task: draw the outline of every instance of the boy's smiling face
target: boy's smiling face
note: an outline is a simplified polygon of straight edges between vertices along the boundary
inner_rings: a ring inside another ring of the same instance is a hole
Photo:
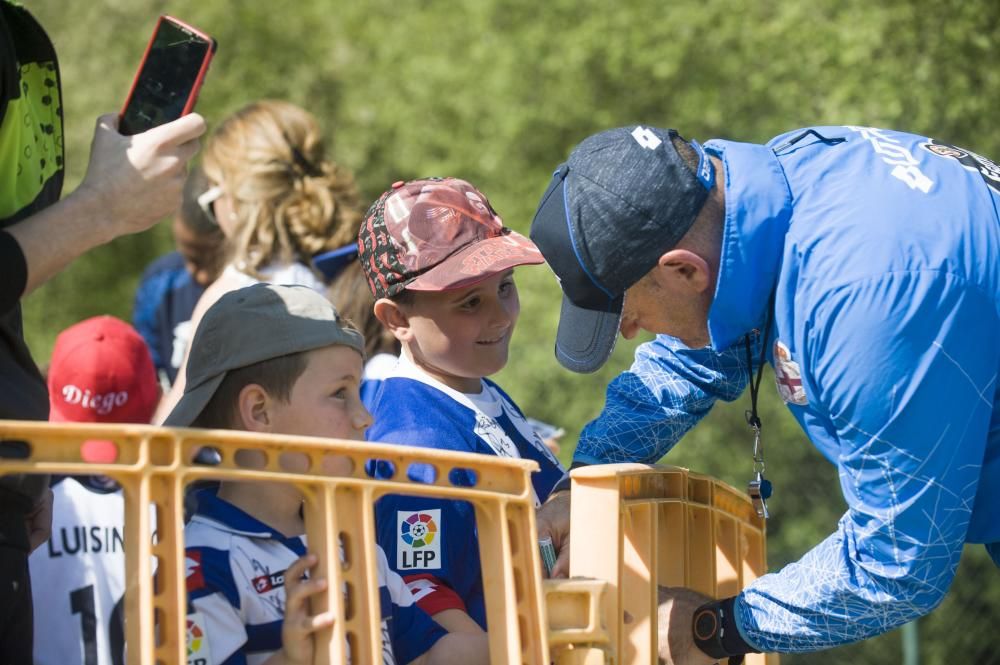
[[[520,310],[519,300],[511,269],[467,288],[435,292],[415,291],[413,303],[398,306],[406,320],[406,325],[395,332],[416,364],[437,379],[460,392],[477,393],[481,390],[481,378],[496,373],[507,364],[509,345]]]

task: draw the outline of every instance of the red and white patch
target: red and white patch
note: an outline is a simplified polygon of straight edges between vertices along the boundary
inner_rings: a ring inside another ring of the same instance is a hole
[[[780,396],[787,403],[792,403],[798,405],[807,405],[808,401],[803,385],[800,365],[792,360],[790,350],[781,341],[776,341],[773,348],[773,361],[776,385]]]
[[[186,584],[186,588],[189,593],[200,589],[204,587],[205,583],[202,571],[201,552],[197,550],[188,550],[185,554]]]

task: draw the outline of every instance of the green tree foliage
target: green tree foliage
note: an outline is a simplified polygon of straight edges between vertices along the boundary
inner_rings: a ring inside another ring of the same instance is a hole
[[[993,126],[1000,101],[1000,70],[991,65],[1000,41],[1000,4],[994,0],[938,1],[791,0],[787,2],[590,0],[431,0],[419,3],[378,0],[355,3],[325,1],[107,0],[81,3],[37,0],[27,3],[48,28],[61,55],[69,190],[83,177],[94,116],[119,109],[157,14],[171,13],[215,35],[221,45],[197,107],[213,123],[254,98],[277,97],[300,103],[319,117],[330,139],[335,158],[355,171],[368,201],[395,180],[435,174],[467,177],[483,189],[510,226],[525,232],[552,170],[579,140],[596,130],[638,122],[680,129],[685,136],[762,142],[783,131],[810,124],[860,124],[910,130],[1000,158],[1000,132]],[[497,379],[531,415],[566,426],[564,458],[568,459],[581,426],[600,411],[606,383],[628,364],[634,344],[621,343],[610,363],[594,376],[578,376],[560,369],[551,354],[560,294],[546,267],[527,267],[518,271],[522,313],[510,363]],[[775,484],[768,556],[773,570],[794,560],[833,530],[844,508],[835,468],[815,451],[776,396],[766,376],[761,395],[768,471]],[[142,267],[171,246],[166,225],[148,233],[119,240],[84,257],[26,301],[26,327],[37,358],[46,359],[59,329],[100,312],[130,318],[133,292]],[[942,607],[920,623],[923,663],[1000,662],[992,650],[982,648],[1000,614],[1000,576],[979,546],[969,548],[954,588]],[[747,398],[720,406],[664,460],[708,472],[742,488],[750,475],[750,434],[743,420]],[[899,636],[893,634],[823,654],[783,658],[785,663],[900,662]]]

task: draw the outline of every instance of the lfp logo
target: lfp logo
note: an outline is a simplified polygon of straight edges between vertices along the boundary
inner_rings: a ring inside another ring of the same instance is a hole
[[[208,641],[201,626],[204,623],[200,614],[196,612],[189,616],[186,623],[187,665],[207,665],[209,653]]]
[[[397,511],[397,521],[399,529],[399,536],[397,546],[397,567],[401,569],[437,569],[441,568],[440,555],[441,534],[438,524],[440,520],[440,509],[413,512]]]
[[[414,513],[401,523],[401,536],[404,542],[415,548],[421,548],[433,542],[437,532],[437,526],[433,518],[428,513]]]

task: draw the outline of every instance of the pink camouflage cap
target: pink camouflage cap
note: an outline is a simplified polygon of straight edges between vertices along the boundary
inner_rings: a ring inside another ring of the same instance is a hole
[[[360,230],[358,241],[359,257],[373,295],[377,298],[394,296],[405,289],[417,291],[442,291],[467,287],[518,265],[544,263],[544,257],[530,240],[506,227],[483,194],[466,181],[454,178],[431,178],[405,182],[397,182],[370,207]]]

